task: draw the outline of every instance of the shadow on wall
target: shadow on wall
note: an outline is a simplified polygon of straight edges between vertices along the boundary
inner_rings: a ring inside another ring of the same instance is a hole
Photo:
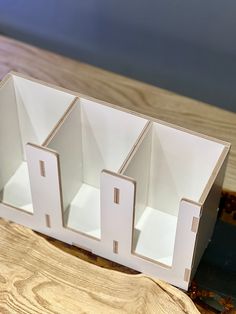
[[[156,1],[132,0],[127,2],[102,0],[98,2],[94,0],[81,1],[75,0],[44,0],[37,2],[18,0],[0,0],[0,32],[4,34],[63,54],[100,67],[174,91],[236,112],[236,91],[233,85],[236,71],[236,46],[235,35],[236,21],[235,17],[236,9],[236,3],[232,0],[225,2],[218,0],[180,1],[162,0]]]

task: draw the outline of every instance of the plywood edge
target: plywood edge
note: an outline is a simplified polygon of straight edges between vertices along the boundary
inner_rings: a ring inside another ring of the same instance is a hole
[[[109,103],[110,102],[103,101],[87,95],[73,91],[70,90],[62,87],[59,87],[53,84],[44,82],[44,81],[36,79],[24,74],[18,73],[20,72],[11,71],[10,74],[13,75],[30,80],[34,82],[39,83],[45,86],[47,86],[66,93],[69,94],[73,95],[78,98],[81,98],[95,102],[102,105],[122,111],[150,121],[161,124],[168,127],[173,128],[180,131],[206,139],[225,146],[229,148],[231,144],[227,142],[195,131],[189,130],[191,129],[184,128],[175,124],[171,123],[155,118],[151,116],[145,115],[135,111],[127,109],[123,107]]]
[[[28,215],[28,216],[32,216],[35,214],[33,213],[28,211],[22,208],[18,207],[15,206],[5,202],[0,201],[0,205],[6,206],[8,209],[10,208],[21,212]]]
[[[76,229],[71,227],[69,227],[64,223],[64,219],[62,220],[63,222],[63,228],[65,228],[67,230],[72,231],[72,232],[89,239],[94,240],[98,242],[101,242],[101,239],[95,236],[91,235],[87,233]],[[74,245],[83,249],[85,249],[83,246],[84,245],[76,244],[77,245],[73,244],[71,245]],[[92,252],[93,250],[92,248],[88,249],[86,247],[86,251],[87,250]]]
[[[145,125],[143,129],[138,137],[130,151],[127,156],[123,163],[118,172],[119,174],[123,174],[127,168],[130,162],[140,146],[147,135],[152,126],[152,122],[148,121]]]
[[[181,197],[180,203],[181,205],[181,202],[186,202],[190,203],[194,205],[196,205],[200,207],[202,207],[202,204],[200,202],[196,201],[194,201],[190,199],[183,197],[182,199]]]
[[[228,155],[230,150],[230,146],[228,147],[229,146],[225,147],[224,148],[217,162],[205,187],[200,197],[199,202],[199,203],[204,204],[205,201],[211,189],[211,188],[215,181],[217,176],[221,169],[223,164],[225,161]]]
[[[40,84],[46,87],[49,87],[61,92],[63,92],[74,96],[77,97],[77,93],[69,90],[65,88],[58,86],[54,84],[49,83],[39,79],[37,79],[29,75],[24,74],[16,71],[11,71],[6,75],[11,75],[13,77],[15,76],[21,78],[32,81],[32,82]]]
[[[58,175],[59,189],[60,205],[61,203],[60,209],[60,213],[61,217],[62,227],[65,227],[64,218],[64,210],[63,206],[64,202],[63,196],[62,179],[61,170],[60,161],[60,157],[59,153],[47,147],[46,149],[51,152],[53,153],[54,152],[57,158],[57,167]]]
[[[157,123],[186,133],[203,138],[207,140],[212,141],[216,143],[221,144],[229,148],[231,144],[231,143],[227,142],[211,136],[209,136],[205,134],[182,127],[176,124],[167,122],[163,120],[155,118],[151,116],[146,115],[139,112],[134,111],[114,104],[91,97],[90,96],[75,92],[75,95],[77,95],[77,97],[92,101],[105,106],[125,112],[150,121],[151,122]]]
[[[60,157],[59,156],[58,152],[54,150],[44,146],[29,142],[25,144],[27,145],[25,146],[31,146],[42,150],[47,151],[54,154],[56,157]]]
[[[132,178],[124,175],[120,173],[118,173],[105,169],[104,169],[100,172],[102,173],[118,177],[119,178],[124,179],[131,182],[136,185],[136,181]]]
[[[156,266],[167,270],[171,270],[173,267],[174,266],[170,266],[156,260],[143,255],[135,252],[133,249],[133,237],[132,239],[132,246],[131,255],[135,256],[135,257],[146,261],[147,262],[151,264],[155,264]]]
[[[205,134],[185,128],[175,124],[170,123],[165,121],[150,117],[150,120],[157,123],[167,127],[169,127],[188,134],[199,137],[203,139],[211,141],[224,146],[230,148],[231,144],[232,143],[227,142],[211,136],[209,136]]]
[[[61,117],[53,128],[49,135],[48,136],[43,143],[42,146],[47,147],[50,143],[59,130],[60,128],[68,117],[69,117],[75,106],[76,106],[79,99],[76,97],[75,97],[68,107],[67,109]]]

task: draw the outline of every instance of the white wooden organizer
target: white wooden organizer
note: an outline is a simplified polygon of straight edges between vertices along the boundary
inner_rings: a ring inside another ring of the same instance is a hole
[[[125,110],[118,107],[40,82],[16,73],[9,73],[0,84],[0,216],[4,218],[26,226],[60,240],[86,249],[106,258],[162,279],[186,290],[213,232],[229,148],[229,144],[179,127]]]

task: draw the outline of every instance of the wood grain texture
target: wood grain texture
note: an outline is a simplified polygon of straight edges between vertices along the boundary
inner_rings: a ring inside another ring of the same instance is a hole
[[[198,313],[189,298],[178,290],[164,283],[142,275],[128,275],[96,267],[67,254],[59,250],[32,232],[25,228],[0,220],[0,313],[119,313]],[[56,85],[116,104],[129,109],[222,139],[232,143],[232,148],[224,188],[228,190],[236,190],[236,114],[228,112],[176,94],[87,65],[4,37],[0,35],[0,79],[11,70],[17,71]],[[88,257],[88,253],[58,242],[56,246],[65,251],[106,268],[114,269],[131,274],[137,273],[129,269],[93,255]]]
[[[104,100],[141,113],[176,124],[180,126],[230,142],[232,146],[224,184],[224,189],[234,191],[236,190],[236,114],[205,104],[201,102],[177,95],[168,91],[120,76],[43,50],[0,36],[0,79],[11,70],[18,71],[47,82],[55,84],[99,99]]]
[[[0,313],[7,313],[11,314],[18,313],[61,313],[65,314],[74,313],[148,313],[176,313],[199,313],[190,299],[181,291],[165,283],[144,275],[130,275],[105,269],[88,263],[66,253],[53,246],[45,240],[28,229],[6,221],[0,220],[0,295]]]

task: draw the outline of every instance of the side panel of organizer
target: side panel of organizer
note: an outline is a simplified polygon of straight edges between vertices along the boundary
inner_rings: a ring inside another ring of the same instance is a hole
[[[31,142],[36,145],[43,146],[52,132],[73,102],[75,96],[40,83],[29,80],[17,75],[10,74],[0,83],[0,145],[1,149],[0,158],[0,214],[3,218],[10,219],[14,217],[12,220],[34,228],[34,205],[32,201],[31,186],[29,176],[29,171],[26,151],[27,143]]]

